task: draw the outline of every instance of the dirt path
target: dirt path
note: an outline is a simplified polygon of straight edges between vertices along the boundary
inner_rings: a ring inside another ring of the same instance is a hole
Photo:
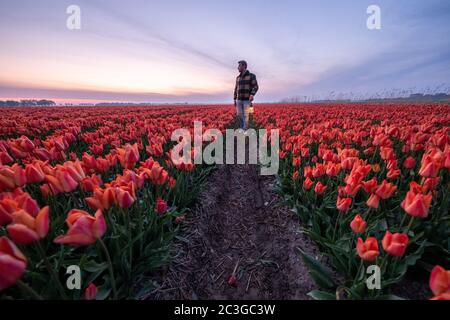
[[[199,204],[187,222],[181,234],[185,241],[176,240],[173,250],[175,257],[171,265],[161,280],[160,287],[151,293],[150,299],[308,299],[307,293],[316,288],[297,252],[296,247],[300,247],[314,255],[317,251],[310,240],[298,233],[298,222],[288,209],[280,206],[276,193],[272,189],[276,178],[260,176],[257,165],[222,165],[210,177],[199,200]],[[236,286],[228,285],[228,280],[234,269],[237,279]]]

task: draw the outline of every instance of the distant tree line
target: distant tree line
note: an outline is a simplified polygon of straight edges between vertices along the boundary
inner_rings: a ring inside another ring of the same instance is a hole
[[[53,101],[44,99],[40,100],[30,99],[26,99],[24,100],[17,101],[13,100],[8,100],[4,101],[0,100],[0,107],[17,107],[22,106],[26,107],[39,106],[53,106],[57,104]]]

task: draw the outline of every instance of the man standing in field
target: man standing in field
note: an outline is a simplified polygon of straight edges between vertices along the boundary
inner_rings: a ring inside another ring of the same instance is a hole
[[[236,83],[234,91],[234,103],[241,128],[244,130],[248,130],[249,112],[250,107],[255,95],[258,90],[258,84],[255,75],[247,70],[247,62],[242,60],[238,62],[238,68],[239,74],[236,79]]]

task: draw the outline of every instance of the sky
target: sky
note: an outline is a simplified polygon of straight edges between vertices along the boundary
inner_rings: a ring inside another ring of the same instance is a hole
[[[238,60],[247,60],[249,70],[256,74],[260,89],[255,100],[261,102],[273,102],[292,97],[364,97],[393,92],[443,89],[450,87],[450,1],[446,0],[321,0],[312,1],[292,0],[106,0],[59,0],[0,0],[0,100],[29,98],[52,99],[58,102],[97,102],[106,101],[170,103],[223,103],[232,102]],[[368,18],[367,6],[377,4],[381,11],[381,30],[368,30],[366,22]],[[69,5],[77,5],[81,10],[79,30],[67,29],[66,22],[70,15],[66,11]]]

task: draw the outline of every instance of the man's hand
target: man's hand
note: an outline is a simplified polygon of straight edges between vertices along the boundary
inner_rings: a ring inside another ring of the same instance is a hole
[[[251,101],[252,102],[254,98],[254,96],[252,95],[249,96],[249,101]]]

